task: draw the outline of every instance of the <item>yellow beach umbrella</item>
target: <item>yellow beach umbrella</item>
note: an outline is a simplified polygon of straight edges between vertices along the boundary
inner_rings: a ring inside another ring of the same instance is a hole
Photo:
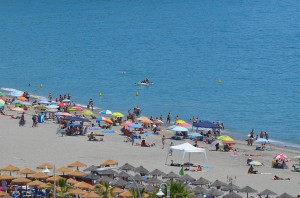
[[[220,140],[225,141],[234,141],[234,139],[228,136],[220,136],[216,139]]]
[[[118,112],[114,112],[112,115],[112,116],[117,117],[124,117],[124,115],[122,113]]]
[[[181,123],[186,123],[186,121],[182,120],[178,120],[174,123],[183,124]]]
[[[90,110],[83,110],[81,113],[81,114],[86,115],[94,115],[94,113]]]

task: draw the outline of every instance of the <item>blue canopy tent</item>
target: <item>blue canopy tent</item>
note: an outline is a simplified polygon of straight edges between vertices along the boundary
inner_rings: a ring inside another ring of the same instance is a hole
[[[200,121],[197,123],[195,123],[194,122],[193,127],[200,128],[198,127],[205,128],[210,128],[214,129],[216,128],[220,128],[220,127],[213,123],[208,121]]]

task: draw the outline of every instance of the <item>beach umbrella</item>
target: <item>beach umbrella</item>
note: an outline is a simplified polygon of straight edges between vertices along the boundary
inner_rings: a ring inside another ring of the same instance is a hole
[[[26,184],[29,186],[31,186],[36,187],[44,184],[44,183],[38,180],[33,180],[35,181],[32,181]]]
[[[18,100],[22,101],[26,101],[29,100],[25,97],[21,96],[17,98]]]
[[[102,121],[105,122],[109,124],[113,124],[113,121],[109,119],[106,119]]]
[[[188,128],[192,128],[192,125],[188,123],[181,123],[177,125],[179,126]]]
[[[188,182],[192,182],[196,181],[196,179],[187,174],[186,174],[182,176],[182,180],[183,178],[185,182],[190,181]]]
[[[122,113],[118,112],[113,112],[115,113],[111,114],[112,116],[117,117],[124,117],[124,115]]]
[[[114,187],[112,190],[113,194],[119,194],[123,192],[124,192],[124,190],[118,187]]]
[[[136,174],[133,178],[133,179],[130,177],[129,178],[130,181],[134,180],[133,181],[135,180],[136,181],[145,181],[145,178],[138,174]]]
[[[131,177],[131,175],[130,175],[126,172],[124,171],[122,171],[116,175],[116,177],[127,178]]]
[[[56,106],[63,107],[68,107],[69,105],[69,104],[62,102],[61,102]]]
[[[220,140],[225,141],[234,141],[234,139],[228,136],[220,136],[216,139]]]
[[[111,115],[114,113],[110,110],[103,110],[99,112],[100,114]]]
[[[170,130],[177,132],[187,132],[188,130],[188,129],[184,127],[177,126],[173,128]]]
[[[144,190],[146,192],[154,192],[156,190],[153,185],[147,185]]]
[[[58,116],[74,116],[72,114],[65,112],[56,112],[55,115]]]
[[[227,185],[222,187],[222,190],[231,192],[234,191],[239,191],[240,189],[241,188],[231,183],[230,183]]]
[[[48,168],[49,169],[53,169],[53,165],[49,163],[44,163],[36,167],[38,169],[44,169]]]
[[[11,174],[11,172],[15,172],[21,170],[19,168],[10,164],[0,169],[2,171],[6,171],[10,172],[10,176]]]
[[[70,179],[67,179],[67,183],[69,184],[73,184],[73,185],[79,182],[79,181],[76,180],[72,178],[68,178]]]
[[[115,180],[107,176],[102,176],[102,177],[97,180],[97,181],[102,182],[111,182],[115,181]]]
[[[196,193],[194,194],[199,194],[203,195],[207,193],[209,191],[204,188],[199,186],[198,186],[194,188],[193,187],[192,192]]]
[[[24,101],[26,102],[22,102],[19,104],[26,106],[31,106],[32,104],[28,102]]]
[[[92,185],[82,181],[77,183],[74,185],[74,186],[81,189],[89,189]]]
[[[250,164],[248,165],[258,166],[262,166],[262,163],[258,161],[252,161],[248,163]]]
[[[179,124],[186,123],[186,121],[182,120],[176,120],[175,123]]]
[[[84,163],[79,161],[76,161],[68,165],[68,167],[76,167],[77,169],[78,171],[79,169],[79,167],[83,167],[88,166]]]
[[[247,193],[247,198],[248,198],[248,194],[251,193],[255,193],[258,191],[248,186],[245,187],[239,190],[239,192]]]
[[[142,166],[140,166],[136,168],[135,167],[134,171],[140,173],[142,175],[147,175],[149,172],[147,169]]]
[[[140,189],[140,190],[144,188],[144,186],[140,184],[136,183],[132,183],[128,184],[124,187],[127,189]]]
[[[47,178],[46,181],[52,183],[54,183],[54,176]],[[62,179],[64,178],[58,175],[55,176],[55,181],[57,182]]]
[[[133,122],[127,121],[123,124],[123,126],[127,126],[128,128],[132,123],[133,125]]]
[[[99,169],[101,170],[98,169],[97,173],[100,175],[112,175],[113,176],[117,174],[117,172],[111,169],[105,169],[103,170]]]
[[[62,100],[62,102],[67,102],[67,103],[71,101],[72,100],[67,99],[63,99],[65,100]]]
[[[120,192],[119,197],[123,197],[126,198],[124,197],[129,198],[133,197],[132,193],[129,191],[125,191],[121,193]]]
[[[13,184],[26,184],[30,182],[31,182],[31,180],[27,178],[21,177],[19,178],[17,178],[13,180],[12,181]]]
[[[76,195],[82,195],[86,194],[86,192],[80,189],[72,189],[68,192],[71,194]]]
[[[217,187],[227,186],[227,184],[221,181],[217,180],[210,185],[212,187],[216,187],[219,188]]]
[[[106,120],[108,118],[102,117],[98,117],[96,120],[97,123],[101,123],[99,122]]]
[[[51,109],[56,109],[60,107],[56,105],[49,105],[47,106],[46,107],[46,108]]]
[[[46,105],[50,104],[50,102],[46,100],[41,100],[36,103],[40,104],[44,104]]]
[[[4,106],[5,105],[5,101],[1,100],[0,101],[0,106]]]
[[[138,129],[142,128],[142,125],[137,123],[134,123],[129,126],[132,128],[138,128]]]
[[[38,185],[38,189],[48,189],[52,187],[48,185],[50,184],[43,183],[43,185],[42,183],[39,187]]]
[[[231,192],[223,196],[223,198],[241,198],[243,197],[234,192]]]
[[[165,123],[162,121],[163,120],[157,119],[153,121],[154,124],[159,125],[160,125]]]
[[[219,191],[215,188],[212,188],[206,193],[215,197],[217,197],[223,195],[223,193]]]
[[[6,96],[7,94],[8,93],[2,92],[0,92],[0,97]]]
[[[83,177],[83,178],[91,180],[96,180],[100,179],[100,176],[94,173],[90,173],[86,175]]]
[[[275,198],[294,198],[294,196],[292,196],[286,193],[284,193],[280,195]]]
[[[121,170],[125,170],[127,172],[129,170],[133,170],[136,168],[128,163],[126,163],[122,166],[118,168]]]
[[[150,175],[155,176],[162,176],[166,175],[166,174],[158,169],[156,169],[152,171],[148,174]]]
[[[19,104],[23,101],[18,100],[14,100],[11,104]]]
[[[81,114],[91,116],[89,115],[94,115],[94,113],[90,110],[83,110],[81,113]]]
[[[260,196],[265,195],[267,196],[272,195],[278,195],[276,193],[268,189],[265,189],[265,190],[257,194]]]
[[[46,173],[42,172],[38,172],[33,174],[29,177],[36,179],[45,179],[49,177]]]
[[[61,167],[56,169],[57,172],[59,172],[63,173],[63,175],[66,173],[68,173],[72,171],[72,170],[67,168],[63,166]]]
[[[2,174],[4,175],[0,175],[0,180],[12,180],[15,178],[13,176],[6,174]]]
[[[141,122],[147,124],[153,123],[152,120],[148,119],[150,118],[145,117],[143,118],[142,118]]]
[[[96,172],[98,168],[99,167],[93,165],[83,170],[84,171]]]
[[[172,171],[161,178],[166,179],[173,179],[181,177],[180,176],[176,174]]]
[[[115,165],[117,166],[118,164],[118,162],[110,159],[111,160],[106,160],[106,161],[100,164],[100,166],[105,167]]]
[[[258,139],[253,142],[256,143],[265,143],[269,142],[267,139],[263,138],[258,138]]]
[[[274,155],[273,159],[287,159],[288,157],[286,155],[279,153],[278,153]]]
[[[128,182],[121,179],[119,179],[113,182],[112,183],[113,186],[121,187],[125,187],[126,186]]]
[[[87,194],[83,195],[83,198],[99,198],[99,195],[94,192],[88,192]]]
[[[209,180],[205,179],[202,177],[199,178],[199,179],[193,182],[192,181],[192,185],[202,185],[200,186],[205,185],[211,183]]]
[[[73,170],[75,171],[72,171],[66,174],[70,175],[68,176],[78,177],[82,177],[86,174],[84,172],[77,170]]]
[[[27,175],[36,173],[36,171],[34,171],[28,168],[25,168],[21,170],[17,173],[21,174],[25,174],[26,176],[27,179]]]
[[[84,109],[80,106],[73,106],[69,108],[71,109],[69,110],[81,111]]]
[[[160,180],[155,177],[153,177],[151,178],[147,180],[146,179],[146,183],[151,184],[160,184],[164,182]]]

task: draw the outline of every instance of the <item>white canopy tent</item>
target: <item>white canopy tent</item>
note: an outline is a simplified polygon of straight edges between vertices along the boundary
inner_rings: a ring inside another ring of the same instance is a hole
[[[199,148],[194,146],[187,142],[179,145],[173,146],[170,147],[171,150],[172,148],[172,151],[181,151],[183,152],[182,157],[181,164],[185,163],[184,162],[184,158],[186,153],[204,153],[206,160],[207,162],[206,150],[203,148]],[[165,164],[166,164],[168,159],[169,153],[167,155]]]

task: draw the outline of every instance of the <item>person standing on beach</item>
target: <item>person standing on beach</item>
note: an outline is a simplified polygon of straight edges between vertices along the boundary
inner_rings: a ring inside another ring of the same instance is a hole
[[[90,99],[89,104],[89,108],[90,106],[93,112],[94,103],[92,99]]]
[[[166,139],[164,135],[163,134],[162,141],[162,149],[164,149],[165,141]]]
[[[167,118],[166,123],[170,125],[171,119],[171,115],[169,111]]]
[[[169,156],[172,156],[173,149],[172,151],[171,146],[174,146],[174,143],[172,142],[170,143],[169,152]]]
[[[265,135],[265,139],[268,140],[269,138],[269,136],[267,132],[265,132],[264,135]]]

